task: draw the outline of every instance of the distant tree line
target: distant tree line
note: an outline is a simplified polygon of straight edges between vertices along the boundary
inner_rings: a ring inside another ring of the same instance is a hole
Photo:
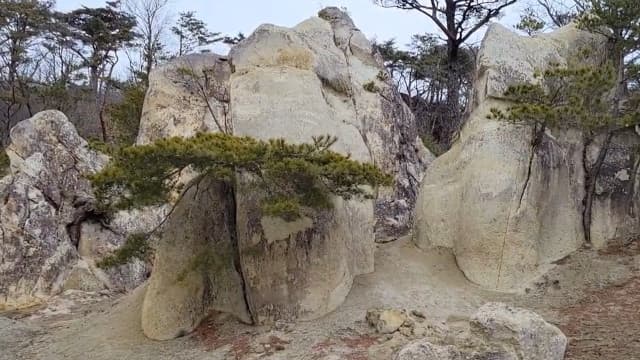
[[[393,8],[415,12],[424,15],[425,19],[436,27],[437,33],[414,35],[408,50],[399,50],[393,40],[377,44],[408,105],[415,113],[420,134],[428,147],[437,154],[449,148],[463,122],[465,110],[470,97],[471,85],[475,67],[475,48],[469,44],[471,37],[477,34],[491,21],[499,17],[507,7],[514,4],[519,0],[373,0],[377,5],[387,8]]]
[[[0,143],[7,145],[10,128],[18,122],[43,109],[57,109],[66,113],[76,125],[83,136],[109,143],[132,143],[137,133],[139,120],[151,70],[160,63],[174,57],[194,52],[207,51],[207,46],[217,42],[234,43],[244,39],[242,34],[232,37],[213,32],[191,11],[180,13],[175,19],[168,6],[169,0],[122,0],[106,1],[103,7],[82,7],[66,12],[57,11],[53,0],[0,0]],[[177,48],[171,48],[171,43],[177,43]]]

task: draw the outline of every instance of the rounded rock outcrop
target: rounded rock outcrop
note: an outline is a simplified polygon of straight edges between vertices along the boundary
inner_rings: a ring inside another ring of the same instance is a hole
[[[590,48],[596,53],[602,53],[605,45],[602,40],[571,25],[551,33],[530,38],[518,35],[496,23],[487,31],[478,56],[477,73],[470,117],[450,150],[435,160],[425,173],[416,210],[414,241],[420,248],[443,247],[452,249],[459,266],[468,279],[487,288],[508,291],[524,289],[531,281],[551,267],[553,263],[580,248],[584,242],[582,219],[585,184],[584,163],[591,160],[583,158],[583,153],[591,153],[591,148],[585,151],[583,137],[577,129],[547,129],[534,147],[534,130],[532,125],[514,123],[490,118],[492,108],[503,109],[508,105],[503,94],[512,85],[535,81],[535,72],[544,70],[552,63],[563,65],[584,60],[576,55],[581,49]],[[638,215],[633,209],[639,204],[634,190],[637,186],[614,176],[620,172],[637,173],[639,168],[633,165],[638,156],[628,151],[630,142],[640,143],[637,136],[631,141],[628,135],[618,135],[613,143],[627,143],[619,150],[607,157],[598,189],[602,189],[594,204],[594,224],[592,234],[594,245],[601,246],[616,235],[637,234]]]

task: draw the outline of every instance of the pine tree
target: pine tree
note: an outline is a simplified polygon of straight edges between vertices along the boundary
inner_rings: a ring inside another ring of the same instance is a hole
[[[188,139],[178,137],[160,140],[150,145],[127,147],[116,151],[111,162],[104,170],[92,177],[96,195],[104,211],[157,205],[169,202],[169,194],[175,187],[176,175],[188,167],[205,176],[210,176],[218,180],[227,182],[233,187],[236,182],[236,173],[242,173],[251,178],[254,185],[266,194],[263,204],[263,211],[268,215],[279,216],[287,220],[294,220],[303,214],[306,209],[326,209],[332,207],[331,196],[339,196],[346,199],[357,197],[372,198],[371,194],[363,185],[374,187],[391,185],[392,179],[373,165],[358,162],[330,150],[336,139],[328,136],[313,138],[313,143],[296,145],[287,143],[281,139],[261,141],[248,137],[241,137],[220,133],[202,133]]]
[[[95,101],[95,107],[101,126],[103,141],[108,141],[108,130],[104,115],[107,95],[111,86],[112,74],[118,59],[118,51],[127,46],[138,36],[134,31],[136,20],[134,16],[121,10],[119,0],[107,2],[105,7],[93,8],[84,7],[73,11],[65,15],[70,31],[70,36],[76,43],[72,48],[82,59],[84,64],[89,70],[89,85]]]
[[[546,128],[571,128],[581,130],[584,138],[583,157],[583,165],[585,169],[585,193],[583,213],[583,228],[586,244],[591,245],[591,215],[597,180],[613,136],[618,132],[640,124],[640,110],[637,105],[623,108],[616,105],[616,98],[611,96],[612,90],[616,88],[617,82],[615,67],[610,63],[599,66],[577,66],[563,67],[552,63],[549,68],[535,77],[539,80],[536,84],[522,84],[510,87],[505,94],[505,98],[513,103],[506,110],[492,109],[491,118],[533,124],[535,133],[532,146],[538,146]],[[587,150],[596,139],[604,137],[604,141],[599,150],[595,164],[589,165],[587,159]]]
[[[28,68],[35,62],[29,54],[38,42],[39,38],[49,27],[53,14],[53,1],[27,0],[0,0],[0,107],[2,111],[0,118],[2,122],[2,143],[7,140],[11,128],[15,123],[17,113],[27,108],[29,115],[33,115],[30,108],[29,97],[31,88],[30,79],[24,75],[32,71]]]
[[[546,25],[545,21],[540,18],[532,9],[527,9],[524,14],[521,14],[519,23],[515,25],[516,29],[524,32],[531,36],[535,35],[539,33],[544,29]]]
[[[415,11],[427,17],[438,29],[446,41],[447,47],[447,103],[449,110],[452,114],[451,119],[459,121],[463,109],[460,102],[459,76],[464,68],[462,47],[470,38],[492,20],[498,17],[504,9],[514,4],[518,0],[373,0],[379,6]]]
[[[193,11],[179,13],[181,14],[175,26],[170,29],[178,39],[179,48],[177,56],[181,56],[192,52],[199,47],[205,46],[217,42],[225,40],[225,37],[220,37],[220,33],[214,33],[208,30],[206,24],[201,20],[196,18]],[[236,38],[229,38],[230,42]]]

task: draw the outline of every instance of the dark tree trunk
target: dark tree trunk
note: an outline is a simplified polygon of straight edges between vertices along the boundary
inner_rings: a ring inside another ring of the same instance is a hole
[[[583,160],[585,171],[585,197],[583,201],[583,228],[585,240],[585,244],[589,247],[592,243],[591,235],[592,213],[593,203],[596,195],[595,192],[598,178],[607,155],[613,136],[613,132],[611,130],[605,134],[604,140],[598,153],[598,157],[593,165],[590,168],[587,163],[588,159],[587,158],[588,148],[593,142],[592,138],[585,141],[583,153]]]
[[[447,93],[448,123],[446,126],[445,134],[442,134],[448,144],[454,132],[457,128],[460,115],[459,73],[459,50],[461,43],[458,39],[458,32],[456,20],[456,14],[457,6],[455,0],[446,0],[446,7],[447,46]]]
[[[611,142],[616,130],[612,126],[608,126],[606,130],[605,136],[596,160],[594,164],[589,168],[586,157],[587,152],[587,148],[593,141],[592,136],[585,141],[585,148],[583,154],[583,159],[585,170],[585,193],[583,215],[583,228],[585,235],[585,242],[589,247],[592,242],[591,237],[592,209],[595,196],[597,181],[609,150]],[[613,60],[617,70],[616,77],[616,87],[614,95],[612,113],[615,118],[619,118],[622,114],[620,105],[626,94],[627,89],[625,78],[625,64],[623,51],[618,44],[612,43],[613,53]]]

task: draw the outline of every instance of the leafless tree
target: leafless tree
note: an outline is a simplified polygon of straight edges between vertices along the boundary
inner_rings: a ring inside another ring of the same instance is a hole
[[[141,56],[142,62],[140,71],[146,80],[151,70],[157,63],[161,55],[163,48],[162,39],[168,27],[170,15],[167,7],[170,0],[127,0],[125,4],[126,11],[136,17],[137,23],[136,31],[140,37],[141,47]]]
[[[575,17],[578,10],[584,10],[580,4],[572,1],[554,0],[536,0],[537,6],[542,9],[547,18],[549,19],[555,28],[564,26],[571,22]]]

